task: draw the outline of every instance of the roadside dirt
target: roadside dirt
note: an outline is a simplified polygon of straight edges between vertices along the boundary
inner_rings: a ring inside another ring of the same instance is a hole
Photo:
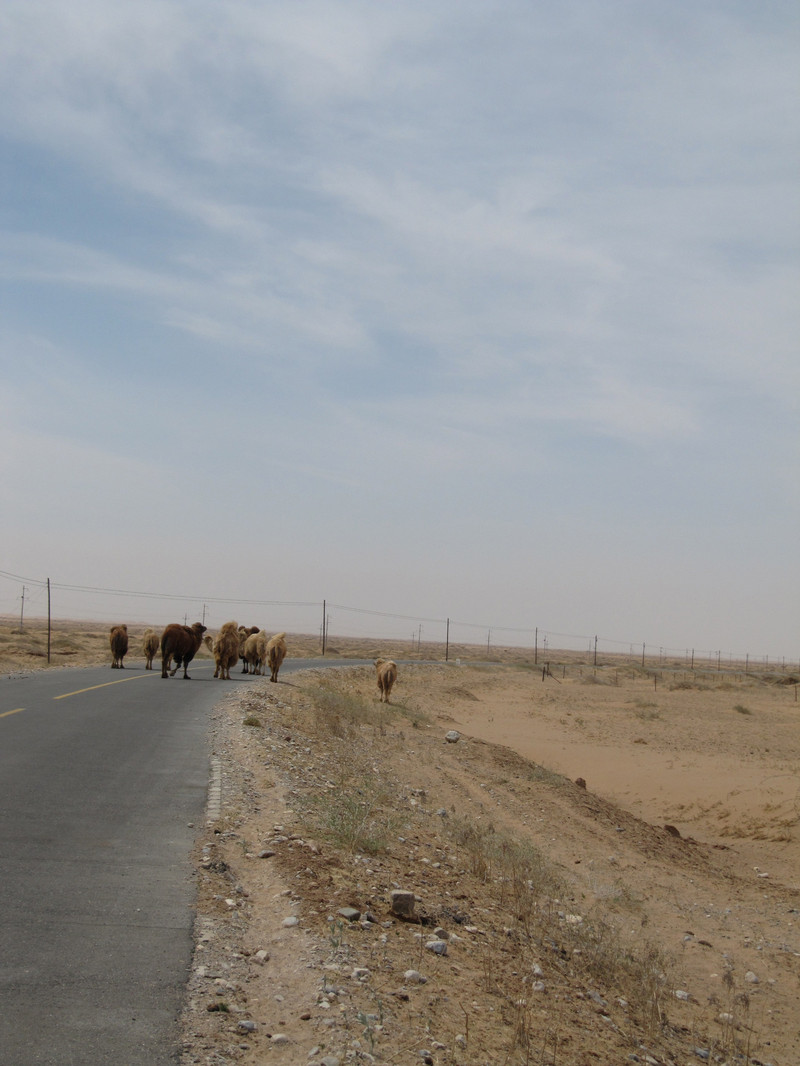
[[[197,943],[183,1022],[182,1064],[303,1063],[481,1064],[745,1063],[793,1066],[800,1061],[800,851],[798,843],[800,732],[796,687],[748,678],[733,681],[678,674],[658,677],[632,670],[577,668],[549,677],[517,666],[403,665],[389,706],[378,704],[373,669],[342,666],[322,674],[308,671],[221,697],[211,734],[222,799],[197,841]],[[392,913],[394,890],[409,890],[417,899],[411,919]]]

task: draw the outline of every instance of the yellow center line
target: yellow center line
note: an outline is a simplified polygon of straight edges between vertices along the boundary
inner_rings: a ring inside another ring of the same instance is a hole
[[[58,700],[104,687],[145,678],[161,677],[160,668],[159,670],[118,679],[103,683],[53,697],[56,700]],[[190,664],[196,668],[208,668],[211,664],[201,660]]]
[[[152,674],[142,674],[103,683],[53,697],[54,700],[58,700],[97,689],[117,684],[141,679],[148,676],[152,677],[157,675]]]
[[[26,708],[18,708],[0,713],[0,718],[6,717],[20,712]]]

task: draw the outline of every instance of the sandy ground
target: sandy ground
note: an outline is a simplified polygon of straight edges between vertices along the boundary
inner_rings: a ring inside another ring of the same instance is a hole
[[[800,804],[800,705],[795,700],[795,687],[713,679],[713,674],[692,682],[682,672],[675,680],[628,677],[613,683],[616,672],[601,671],[597,682],[589,668],[584,678],[554,685],[553,678],[531,686],[508,687],[494,697],[495,684],[487,684],[485,698],[467,702],[458,709],[459,728],[491,742],[507,745],[527,758],[574,779],[582,775],[592,790],[650,823],[673,823],[681,832],[713,844],[736,844],[738,853],[797,887],[800,874],[800,852],[796,833]]]
[[[389,708],[378,707],[371,670],[344,667],[321,684],[311,673],[225,701],[214,724],[214,742],[223,775],[223,813],[199,840],[201,960],[190,982],[184,1063],[258,1062],[529,1063],[533,1064],[742,1062],[794,1066],[800,1059],[800,849],[798,845],[798,707],[793,686],[749,679],[644,677],[637,671],[576,669],[544,680],[530,669],[448,665],[403,667]],[[376,850],[332,836],[333,812],[344,822],[346,797],[362,796],[370,825],[384,821],[385,833]],[[391,912],[391,891],[399,887],[416,894],[419,922],[404,922]],[[445,957],[424,947],[436,926],[452,937]],[[518,879],[519,849],[534,849],[538,873]],[[351,923],[339,914],[342,907],[357,908],[363,920]],[[242,1019],[255,1027],[238,1041]]]

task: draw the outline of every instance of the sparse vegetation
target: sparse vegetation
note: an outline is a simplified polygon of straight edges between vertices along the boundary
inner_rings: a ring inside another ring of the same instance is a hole
[[[307,686],[305,691],[313,701],[320,726],[338,737],[344,737],[349,729],[367,725],[378,728],[387,719],[388,713],[384,711],[381,705],[369,700],[365,696],[344,691],[337,685],[335,677],[325,674],[314,678]]]
[[[657,704],[651,701],[637,700],[634,705],[634,713],[635,717],[643,721],[653,721],[661,718],[661,713]]]
[[[543,956],[554,952],[567,963],[562,966],[566,972],[578,971],[607,990],[613,989],[631,1003],[640,1023],[649,1036],[656,1031],[663,1017],[664,1002],[669,990],[671,963],[657,946],[648,942],[632,944],[623,936],[620,926],[597,904],[593,916],[585,917],[563,911],[561,899],[570,895],[563,873],[547,861],[539,849],[529,841],[509,840],[491,824],[477,825],[466,819],[450,819],[447,823],[447,834],[466,855],[470,871],[490,887],[499,905],[513,917],[515,941],[520,958],[520,967],[532,971]],[[519,1047],[530,1048],[535,1039],[528,1031],[523,1011],[515,1019],[515,1039]],[[518,992],[505,990],[510,1001]],[[620,891],[629,896],[629,890],[623,886]]]
[[[314,1044],[337,1056],[423,1062],[422,1051],[455,1065],[495,1063],[511,1066],[580,1066],[587,1061],[719,1062],[798,1061],[797,1033],[790,1023],[793,925],[785,906],[797,906],[787,879],[797,810],[785,801],[785,759],[796,757],[794,689],[750,676],[721,680],[716,671],[659,673],[656,705],[652,672],[612,663],[596,668],[607,684],[582,684],[595,667],[551,653],[552,671],[468,665],[410,666],[402,661],[392,704],[380,706],[372,667],[345,666],[359,643],[340,641],[341,665],[319,679],[303,673],[275,686],[252,678],[216,714],[226,761],[226,811],[215,830],[199,831],[205,860],[198,864],[198,918],[203,938],[188,1004],[186,1064],[201,1051],[209,1059],[247,1042],[253,1062],[266,1052],[263,1033],[287,1030],[302,1060]],[[665,793],[663,822],[651,813],[635,818],[607,800],[598,776],[604,750],[614,764],[613,791],[629,763],[666,782],[683,770],[736,767],[737,791],[732,793],[729,775],[715,803],[691,791],[691,778],[681,777],[680,804]],[[559,754],[573,743],[583,786],[532,759],[546,759],[548,741]],[[758,942],[767,921],[776,934],[746,960],[759,974],[755,984],[733,969],[734,954]],[[390,891],[398,886],[417,894],[415,919],[398,921],[390,910]],[[751,778],[769,768],[772,793],[754,808]],[[515,714],[528,747],[526,759],[504,730]],[[426,950],[427,940],[441,932],[451,938],[446,956]],[[633,718],[659,724],[638,730],[648,746],[634,748]],[[300,918],[299,930],[275,936],[288,912]],[[402,650],[370,642],[370,652],[403,659]],[[99,663],[108,661],[106,628],[99,632]],[[79,647],[68,661],[81,663],[83,635],[65,634]],[[731,709],[750,718],[746,728],[732,728]],[[238,1030],[242,1017],[258,1018],[258,1032]],[[255,951],[270,947],[270,966],[259,966]],[[340,918],[340,908],[361,910],[361,921]],[[458,744],[443,741],[451,727],[462,733]],[[413,967],[427,983],[403,978]]]
[[[349,853],[377,854],[385,850],[389,837],[396,831],[401,819],[392,811],[390,792],[377,775],[363,772],[354,777],[355,766],[344,766],[336,783],[323,794],[309,793],[298,800],[298,814],[305,828],[335,846]]]

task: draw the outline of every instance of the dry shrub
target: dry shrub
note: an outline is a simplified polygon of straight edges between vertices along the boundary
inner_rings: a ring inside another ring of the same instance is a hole
[[[660,947],[645,940],[634,945],[628,942],[618,926],[606,914],[598,913],[579,920],[561,920],[561,942],[570,957],[572,967],[590,981],[594,981],[608,993],[613,990],[628,1002],[639,1023],[645,1031],[652,1032],[662,1024],[664,1007],[669,990],[668,974],[672,968],[672,961]]]
[[[314,705],[318,724],[337,737],[344,737],[349,730],[365,726],[380,726],[385,723],[387,715],[381,704],[367,699],[361,695],[343,690],[339,679],[322,676],[305,688]]]
[[[635,705],[634,714],[638,719],[645,721],[651,721],[661,719],[661,712],[656,703],[648,701],[638,700]]]
[[[496,837],[494,827],[490,823],[482,824],[466,819],[452,818],[447,821],[446,828],[452,842],[467,854],[469,871],[482,881],[487,881],[492,874],[493,865],[498,853]]]
[[[335,744],[338,750],[338,774],[332,785],[323,792],[310,792],[297,800],[298,814],[309,829],[338,848],[351,853],[375,854],[385,849],[400,820],[395,809],[396,790],[376,773],[364,747],[358,743],[359,731],[369,727],[384,732],[388,715],[383,706],[356,693],[343,690],[341,678],[321,676],[306,687],[305,692],[313,704],[316,728],[325,735],[328,744]]]
[[[318,726],[338,737],[343,738],[353,731],[365,727],[371,727],[384,735],[399,718],[404,719],[414,728],[418,728],[429,719],[424,713],[406,705],[393,701],[389,704],[381,704],[375,696],[366,696],[348,686],[374,686],[374,670],[367,668],[361,670],[348,670],[346,679],[333,672],[323,674],[309,682],[304,690],[314,704]]]
[[[298,814],[307,828],[336,847],[349,853],[376,854],[386,849],[390,837],[396,832],[401,820],[392,808],[390,790],[379,777],[358,766],[352,760],[342,765],[340,776],[333,786],[322,794],[315,792],[306,794],[297,801]]]
[[[630,944],[608,914],[599,912],[589,917],[567,914],[557,903],[570,892],[563,876],[530,841],[509,840],[490,823],[481,824],[465,819],[448,819],[445,827],[453,844],[465,853],[471,873],[494,888],[498,904],[512,917],[519,956],[517,970],[531,969],[538,959],[545,956],[555,960],[565,972],[580,973],[587,981],[612,990],[627,1001],[632,1012],[645,1032],[652,1033],[663,1023],[671,963],[664,951],[648,941]],[[495,960],[486,957],[486,984],[502,994],[514,1008],[514,1048],[529,1054],[541,1034],[532,1034],[527,1027],[527,1006],[512,975],[499,974]]]

